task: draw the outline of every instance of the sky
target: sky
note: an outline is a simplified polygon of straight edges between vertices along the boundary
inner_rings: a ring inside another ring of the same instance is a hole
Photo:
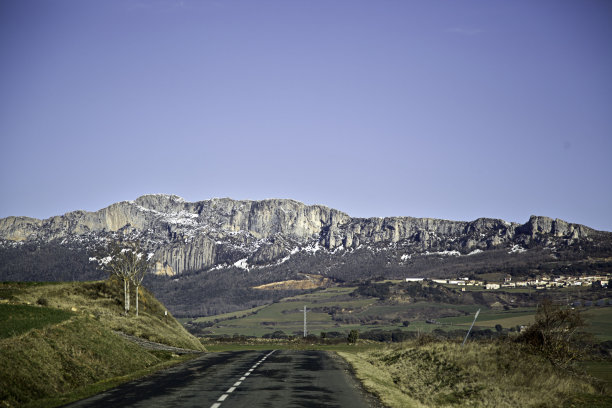
[[[483,216],[523,223],[533,214],[558,218],[612,232],[612,2],[605,0],[422,1],[394,0],[257,0],[180,0],[2,0],[0,8],[0,217],[28,216],[42,219],[79,209],[93,211],[149,193],[175,194],[193,202],[222,196],[237,199],[289,198],[339,209],[354,217],[414,216],[469,221]]]

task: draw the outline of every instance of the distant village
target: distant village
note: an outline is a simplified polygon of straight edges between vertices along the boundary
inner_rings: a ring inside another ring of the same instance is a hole
[[[584,287],[592,286],[597,281],[603,288],[607,288],[609,280],[612,279],[612,275],[608,275],[576,276],[557,276],[553,277],[547,276],[542,276],[526,280],[513,281],[511,275],[506,275],[504,282],[490,283],[486,281],[466,278],[450,279],[431,279],[434,283],[462,286],[478,286],[483,287],[488,290],[495,290],[505,288],[517,288],[526,287],[533,288],[537,290],[544,290],[548,289],[579,286]],[[416,282],[423,281],[425,278],[406,278],[406,282]]]

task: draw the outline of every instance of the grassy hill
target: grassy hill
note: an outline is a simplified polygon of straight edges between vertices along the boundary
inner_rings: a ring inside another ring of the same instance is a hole
[[[165,316],[165,307],[146,290],[140,290],[140,316],[123,316],[123,285],[115,280],[93,282],[49,283],[0,283],[0,402],[1,406],[54,406],[106,389],[130,378],[150,372],[181,360],[170,352],[160,351],[148,351],[116,334],[117,331],[176,347],[205,351],[200,342],[186,331],[171,315]]]

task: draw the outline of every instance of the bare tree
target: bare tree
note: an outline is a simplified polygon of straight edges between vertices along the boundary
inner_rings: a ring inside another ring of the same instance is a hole
[[[126,241],[122,242],[111,241],[107,246],[99,250],[97,256],[89,259],[97,262],[105,272],[109,273],[110,276],[116,276],[124,281],[124,309],[126,316],[130,309],[130,282],[136,286],[136,307],[138,316],[138,291],[148,267],[148,258],[142,251],[139,243]]]
[[[139,314],[139,290],[143,280],[149,268],[149,256],[145,256],[145,255],[138,244],[136,244],[135,250],[130,257],[132,263],[132,267],[131,280],[136,288],[136,316],[140,315]]]

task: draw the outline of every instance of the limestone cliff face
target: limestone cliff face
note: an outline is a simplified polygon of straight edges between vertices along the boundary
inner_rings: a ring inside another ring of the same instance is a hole
[[[173,275],[188,271],[235,265],[243,267],[280,262],[287,257],[316,245],[330,251],[355,249],[364,246],[403,248],[407,252],[446,251],[451,250],[466,253],[474,249],[482,250],[549,240],[570,242],[587,238],[595,231],[587,227],[545,217],[532,216],[525,225],[484,218],[469,222],[450,221],[438,219],[403,217],[375,218],[353,218],[342,212],[319,205],[307,205],[293,200],[273,199],[260,201],[221,199],[214,199],[192,203],[171,195],[146,195],[131,201],[120,202],[95,212],[76,211],[44,220],[21,217],[0,218],[0,242],[8,243],[12,242],[61,240],[68,243],[76,241],[97,241],[121,236],[140,240],[147,249],[154,254],[152,272],[165,275]]]
[[[259,201],[237,201],[229,199],[213,199],[190,205],[187,210],[196,212],[201,220],[222,230],[230,232],[247,232],[257,238],[266,238],[276,234],[281,234],[295,239],[312,238],[318,236],[323,225],[343,220],[347,221],[351,218],[344,213],[322,206],[307,206],[296,201],[275,199]]]
[[[156,253],[155,256],[162,269],[158,273],[169,275],[174,275],[184,271],[205,269],[215,265],[215,242],[205,237],[199,237],[188,243],[177,243],[161,247]]]
[[[35,235],[41,226],[43,221],[37,219],[25,217],[7,217],[9,218],[0,219],[0,239],[3,239],[11,241],[24,241]]]
[[[535,216],[531,216],[529,221],[521,227],[519,231],[529,235],[533,238],[544,235],[550,234],[556,237],[568,237],[572,239],[579,239],[588,236],[590,228],[577,224],[571,224],[565,221],[558,219],[552,219],[547,217]]]

